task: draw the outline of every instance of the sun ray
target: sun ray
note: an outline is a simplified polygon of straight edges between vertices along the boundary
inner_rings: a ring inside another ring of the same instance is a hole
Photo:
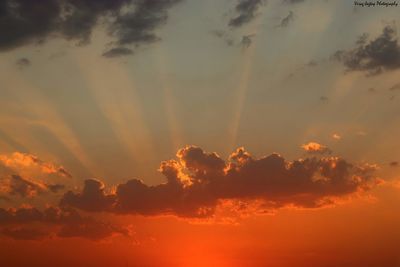
[[[176,151],[184,145],[183,140],[181,124],[177,118],[177,113],[175,108],[176,106],[176,102],[171,89],[172,84],[168,76],[166,69],[166,58],[165,53],[160,46],[158,49],[158,61],[159,75],[161,82],[162,89],[165,108],[166,115],[169,127],[169,130],[171,138],[172,150]]]
[[[237,140],[240,124],[241,118],[243,111],[247,95],[249,82],[252,70],[252,65],[254,56],[256,49],[256,44],[253,42],[249,47],[243,48],[242,69],[239,81],[238,86],[235,91],[235,100],[232,119],[230,125],[229,131],[230,135],[227,151],[229,154],[235,148]],[[260,14],[254,21],[250,30],[250,33],[256,36],[260,29],[262,16]]]
[[[115,62],[109,62],[105,65],[98,62],[105,59],[99,58],[97,54],[88,56],[80,55],[75,58],[80,71],[85,78],[86,87],[92,95],[110,124],[115,135],[120,139],[120,143],[124,145],[129,152],[129,154],[135,162],[142,163],[150,159],[154,151],[154,145],[148,128],[144,120],[139,100],[135,92],[135,85],[131,74],[128,74],[128,70]]]

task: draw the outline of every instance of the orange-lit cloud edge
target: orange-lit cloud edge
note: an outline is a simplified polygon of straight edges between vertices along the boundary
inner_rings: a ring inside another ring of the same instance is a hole
[[[317,209],[333,207],[364,195],[367,191],[384,182],[376,176],[377,165],[371,164],[354,164],[335,156],[324,157],[322,152],[330,151],[327,147],[314,142],[302,146],[312,157],[288,161],[276,153],[256,159],[243,148],[239,148],[225,161],[216,153],[209,153],[196,146],[187,146],[176,152],[177,159],[162,162],[159,169],[166,179],[165,183],[154,185],[146,185],[142,180],[134,179],[107,189],[102,181],[95,179],[86,179],[82,190],[69,190],[62,195],[57,195],[58,203],[46,204],[44,210],[27,204],[17,208],[0,208],[0,228],[2,236],[19,240],[40,240],[46,238],[80,237],[95,240],[100,240],[117,234],[127,236],[131,234],[130,226],[114,224],[104,220],[100,213],[117,215],[152,216],[170,216],[196,223],[237,223],[238,218],[267,214],[274,214],[281,209]],[[0,186],[2,201],[12,204],[14,199],[31,199],[62,191],[65,185],[55,185],[22,177],[18,172],[29,167],[34,167],[46,174],[56,174],[65,178],[71,176],[62,166],[42,161],[33,155],[15,153],[8,156],[4,155],[0,157],[4,175],[8,175],[7,182]]]

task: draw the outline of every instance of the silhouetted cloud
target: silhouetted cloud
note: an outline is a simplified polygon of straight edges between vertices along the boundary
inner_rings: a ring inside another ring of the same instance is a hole
[[[104,22],[109,31],[109,34],[116,37],[116,44],[132,44],[136,45],[150,43],[161,39],[154,32],[156,28],[164,24],[168,17],[167,10],[180,1],[176,0],[115,0],[111,1],[107,0],[43,0],[39,1],[11,0],[3,0],[0,4],[0,32],[2,36],[0,40],[0,50],[6,50],[33,43],[41,43],[51,36],[55,36],[62,37],[68,40],[77,40],[79,44],[87,44],[90,40],[91,34],[101,18],[108,17]]]
[[[110,30],[111,34],[117,37],[117,43],[120,45],[135,44],[150,43],[161,40],[153,31],[159,26],[165,24],[168,18],[167,9],[181,1],[179,0],[160,0],[156,1],[152,0],[142,0],[140,1],[135,1],[135,9],[132,11],[117,17],[115,22],[111,25]]]
[[[294,15],[292,11],[290,11],[288,15],[281,20],[281,22],[279,26],[282,27],[287,27],[291,21],[292,22],[294,19]]]
[[[7,193],[11,195],[17,195],[21,197],[32,197],[43,194],[49,192],[57,193],[65,188],[65,186],[60,184],[48,184],[38,181],[30,180],[22,177],[18,175],[12,175],[8,178],[2,177],[2,183],[0,183],[0,192]]]
[[[295,4],[300,3],[306,1],[304,0],[284,0],[285,3],[291,4]]]
[[[0,232],[5,236],[13,238],[11,239],[20,240],[40,240],[45,238],[49,236],[49,233],[46,231],[29,227],[7,227],[9,228],[5,228]]]
[[[320,101],[324,102],[328,102],[329,100],[329,98],[325,96],[322,96],[318,99],[320,99]]]
[[[358,39],[356,43],[356,47],[350,50],[338,50],[333,56],[333,58],[343,63],[347,71],[364,71],[371,75],[379,74],[384,71],[398,69],[400,66],[400,47],[398,43],[396,29],[391,26],[385,26],[382,33],[375,39],[368,42],[368,36],[365,34]]]
[[[251,21],[255,18],[257,12],[260,6],[263,2],[262,0],[238,0],[238,2],[235,8],[235,9],[238,14],[236,17],[232,18],[229,22],[229,26],[234,27],[239,27]]]
[[[243,48],[247,48],[250,47],[252,43],[252,38],[256,35],[254,34],[249,34],[251,35],[246,35],[242,36],[241,44]]]
[[[27,58],[21,58],[16,61],[16,65],[21,69],[22,69],[31,65],[31,61]]]
[[[49,207],[42,211],[32,207],[23,207],[16,209],[6,209],[0,208],[0,234],[16,239],[23,240],[39,240],[53,236],[64,237],[80,237],[95,240],[106,238],[115,234],[119,234],[127,236],[131,233],[125,228],[119,227],[113,224],[94,219],[94,218],[80,215],[76,210],[70,209],[62,209],[55,207]]]
[[[87,180],[82,192],[69,192],[65,194],[60,203],[61,207],[74,207],[88,211],[105,211],[122,214],[136,214],[149,215],[172,214],[182,217],[209,217],[213,215],[217,206],[225,200],[242,200],[247,201],[258,200],[264,202],[264,209],[276,209],[282,207],[291,206],[307,208],[315,208],[333,204],[336,198],[346,197],[354,193],[366,190],[375,185],[378,181],[373,175],[376,168],[372,165],[355,165],[337,157],[310,158],[288,161],[278,154],[273,154],[258,159],[254,158],[242,148],[231,154],[228,162],[223,161],[216,153],[206,153],[200,147],[188,146],[177,152],[178,160],[171,160],[162,162],[159,170],[166,178],[166,182],[158,185],[150,186],[137,179],[130,180],[125,183],[117,185],[115,192],[106,193],[103,184],[96,180]]]
[[[234,41],[232,36],[226,31],[220,30],[214,30],[210,32],[210,33],[218,38],[222,39],[226,44],[228,46],[232,46],[234,45]]]
[[[117,47],[109,50],[102,54],[102,56],[110,58],[123,56],[132,55],[133,53],[133,51],[131,49],[122,47]]]
[[[388,164],[393,167],[397,167],[399,164],[399,162],[397,161],[393,161]]]

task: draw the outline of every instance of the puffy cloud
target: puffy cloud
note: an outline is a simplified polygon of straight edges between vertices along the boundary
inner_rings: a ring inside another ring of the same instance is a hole
[[[97,180],[93,179],[89,179],[85,181],[84,188],[82,192],[77,194],[74,194],[70,191],[65,194],[61,202],[62,203],[66,202],[75,207],[79,208],[83,210],[94,211],[101,211],[106,210],[110,207],[113,202],[113,196],[106,195],[104,191],[104,184]]]
[[[0,2],[0,31],[2,35],[0,42],[0,51],[11,49],[24,45],[36,42],[41,43],[48,37],[57,35],[70,40],[77,40],[81,44],[85,44],[89,42],[92,31],[96,26],[100,18],[108,17],[104,21],[109,30],[109,34],[116,37],[116,43],[120,44],[143,44],[153,42],[161,39],[154,34],[156,28],[164,24],[168,18],[167,10],[181,0],[115,0],[111,1],[107,0],[42,0],[33,2],[22,0],[5,0]]]
[[[327,147],[316,142],[310,142],[306,144],[303,144],[301,147],[307,152],[311,154],[322,154],[331,153],[331,150]]]
[[[375,185],[378,181],[373,175],[376,168],[372,165],[353,165],[343,159],[336,157],[297,159],[293,161],[286,161],[281,155],[275,154],[256,159],[241,147],[231,155],[228,162],[223,161],[216,153],[207,153],[198,147],[188,146],[178,151],[177,156],[178,160],[163,161],[159,170],[166,178],[166,182],[158,185],[150,186],[137,179],[130,180],[117,186],[115,192],[105,193],[103,184],[95,180],[87,180],[82,192],[67,192],[61,200],[61,207],[74,207],[88,211],[106,211],[121,214],[133,214],[150,215],[171,214],[182,217],[211,217],[220,203],[224,201],[234,200],[249,201],[260,201],[264,203],[263,209],[273,210],[278,208],[290,206],[306,208],[315,208],[331,205],[339,198],[346,197],[358,192],[364,191]]]
[[[356,47],[350,50],[338,50],[333,56],[333,58],[343,63],[347,70],[348,71],[364,71],[371,75],[380,73],[386,71],[397,69],[400,67],[400,48],[397,37],[396,29],[391,26],[385,26],[381,34],[376,39],[368,41],[368,35],[366,34],[362,35],[356,42]]]
[[[229,22],[229,26],[234,27],[239,27],[251,21],[255,18],[256,14],[256,13],[263,2],[262,0],[239,0],[235,8],[235,9],[238,14],[236,17],[232,18]]]
[[[334,133],[333,135],[332,133],[332,138],[336,140],[340,140],[342,138],[341,135],[340,135],[336,133]]]

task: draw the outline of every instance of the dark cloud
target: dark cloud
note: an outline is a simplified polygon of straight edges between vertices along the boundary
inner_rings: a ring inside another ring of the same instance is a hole
[[[287,27],[289,24],[290,23],[294,20],[294,15],[292,11],[290,11],[288,15],[282,19],[280,25],[278,26],[283,27]]]
[[[251,35],[246,35],[242,36],[241,44],[243,48],[247,48],[250,47],[252,43],[252,38],[256,35],[254,34],[249,34]]]
[[[151,186],[144,184],[141,180],[134,179],[118,185],[115,192],[105,193],[103,184],[95,180],[87,180],[82,192],[76,193],[71,191],[65,194],[60,203],[62,207],[74,207],[88,211],[105,211],[122,214],[134,214],[149,215],[172,214],[182,217],[209,217],[213,215],[218,205],[225,200],[260,200],[264,202],[264,207],[270,210],[288,206],[307,208],[315,208],[332,204],[336,198],[346,197],[356,192],[367,190],[379,181],[373,176],[375,169],[374,165],[366,165],[360,166],[351,164],[343,159],[336,157],[309,158],[292,161],[287,161],[277,153],[257,159],[241,148],[231,155],[228,162],[223,161],[216,153],[207,153],[197,147],[189,146],[177,151],[178,160],[163,161],[159,170],[166,178],[166,182],[162,184]]]
[[[325,96],[322,96],[318,99],[320,99],[320,101],[324,102],[328,102],[329,100],[329,98]]]
[[[45,238],[48,237],[49,233],[45,231],[29,227],[17,227],[13,228],[12,227],[8,228],[4,228],[1,232],[3,235],[11,238],[17,240],[40,240]]]
[[[80,215],[76,210],[70,209],[62,209],[55,207],[49,207],[42,211],[32,207],[24,207],[17,209],[4,209],[0,208],[0,234],[16,239],[23,240],[35,240],[42,239],[54,236],[61,237],[80,237],[95,240],[103,239],[115,234],[119,234],[127,236],[130,234],[128,230],[106,222],[96,220],[91,217]]]
[[[229,26],[234,27],[239,27],[251,21],[255,18],[256,14],[256,13],[263,2],[262,0],[239,0],[235,8],[235,9],[238,14],[236,17],[232,18],[229,22]]]
[[[285,3],[291,4],[295,4],[300,3],[306,1],[304,0],[284,0]]]
[[[110,58],[123,56],[132,55],[133,53],[133,51],[131,49],[122,47],[117,47],[109,50],[102,54],[102,56]]]
[[[362,71],[367,72],[368,75],[373,75],[381,73],[385,71],[394,70],[400,68],[400,48],[397,37],[396,29],[391,26],[386,26],[383,30],[382,34],[377,37],[376,39],[368,41],[368,36],[365,34],[358,39],[356,43],[356,47],[350,50],[338,50],[333,56],[333,58],[343,63],[347,71]]]
[[[318,62],[314,61],[316,60],[312,60],[310,61],[305,65],[308,67],[314,67],[318,66]]]
[[[44,184],[35,182],[34,181],[30,181],[18,175],[13,175],[10,177],[9,184],[8,193],[12,195],[18,195],[22,197],[32,197],[36,195],[42,194],[47,191],[47,187]]]
[[[0,32],[2,36],[0,40],[0,50],[6,50],[33,43],[41,43],[51,36],[60,36],[69,40],[77,40],[79,44],[86,44],[90,41],[91,33],[101,19],[109,30],[109,34],[117,38],[115,43],[122,45],[131,44],[135,45],[151,43],[160,39],[154,32],[156,28],[164,24],[168,17],[167,10],[181,0],[59,0],[40,0],[36,1],[18,0],[2,0],[0,6]]]
[[[21,58],[16,61],[16,65],[21,69],[27,67],[31,65],[31,61],[27,58]]]
[[[135,2],[135,8],[133,11],[117,17],[115,23],[112,24],[110,30],[111,34],[117,37],[117,41],[118,45],[136,44],[137,45],[155,42],[161,40],[153,31],[158,27],[166,23],[168,16],[167,10],[181,0],[140,0]]]
[[[228,46],[232,46],[234,45],[234,41],[232,36],[226,31],[220,30],[214,30],[210,32],[212,33],[211,34],[218,38],[222,39],[226,44]]]
[[[48,184],[41,182],[26,179],[18,175],[11,175],[10,177],[3,186],[4,190],[11,195],[17,195],[23,197],[32,197],[43,194],[49,192],[57,193],[65,188],[65,186],[60,184]]]
[[[33,42],[40,42],[56,29],[60,16],[61,9],[58,0],[40,0],[36,1],[16,0],[2,0],[0,6],[0,31],[1,35],[0,42],[0,50],[5,50],[10,49]]]
[[[393,161],[388,164],[393,167],[397,167],[399,164],[399,162],[397,161]]]
[[[104,191],[104,183],[94,179],[90,179],[85,181],[84,189],[81,193],[75,194],[70,191],[65,194],[60,204],[67,203],[82,210],[95,211],[101,211],[109,209],[111,205],[114,201],[114,197],[106,195]]]

